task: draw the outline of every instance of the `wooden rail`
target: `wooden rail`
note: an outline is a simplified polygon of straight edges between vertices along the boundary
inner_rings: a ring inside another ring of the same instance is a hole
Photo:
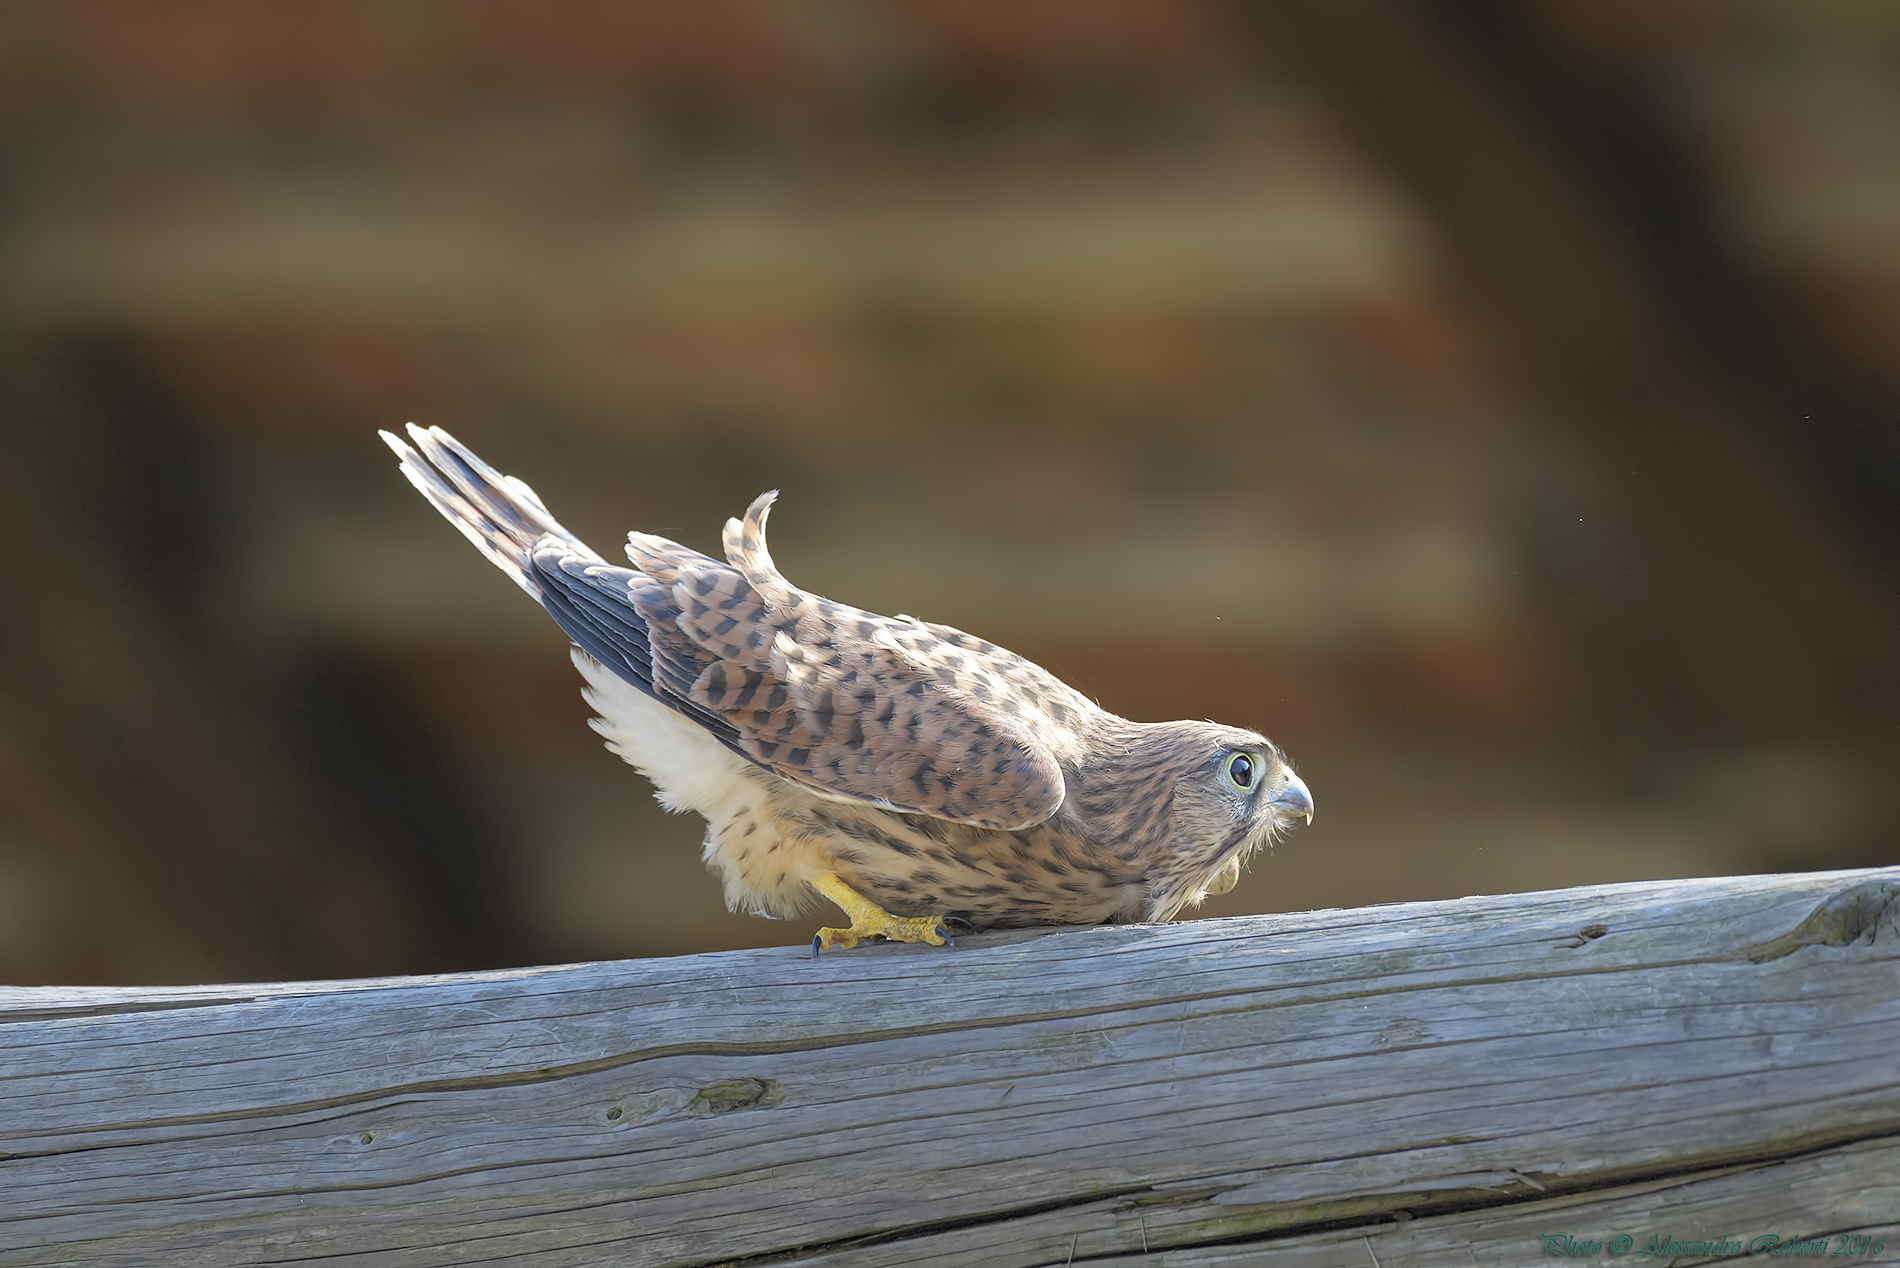
[[[1548,1262],[1547,1236],[1571,1237],[1572,1262],[1618,1262],[1611,1240],[1627,1234],[1634,1262],[1671,1262],[1663,1237],[1678,1243],[1868,1237],[1832,1263],[1900,1262],[1900,868],[1887,870],[1649,883],[1341,911],[978,936],[954,952],[887,946],[810,960],[801,947],[412,979],[158,989],[30,988],[0,994],[0,1264],[699,1265],[1334,1265],[1367,1268]]]

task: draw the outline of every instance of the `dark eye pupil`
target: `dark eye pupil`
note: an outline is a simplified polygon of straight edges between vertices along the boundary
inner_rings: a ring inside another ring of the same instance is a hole
[[[1238,755],[1231,760],[1230,767],[1230,774],[1233,780],[1239,787],[1244,788],[1250,787],[1253,780],[1253,764],[1249,758],[1243,755]]]

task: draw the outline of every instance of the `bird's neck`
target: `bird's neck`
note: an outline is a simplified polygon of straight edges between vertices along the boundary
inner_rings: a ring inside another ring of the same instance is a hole
[[[1088,744],[1088,756],[1081,762],[1065,765],[1066,796],[1062,813],[1074,820],[1093,844],[1120,853],[1139,849],[1168,833],[1175,781],[1180,777],[1177,723],[1136,723],[1112,715],[1106,715]]]

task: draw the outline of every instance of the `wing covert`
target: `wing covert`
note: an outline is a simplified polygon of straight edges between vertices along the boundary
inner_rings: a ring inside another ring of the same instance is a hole
[[[692,707],[719,715],[736,731],[728,743],[759,765],[825,794],[987,827],[1014,830],[1044,821],[1063,803],[1064,783],[1057,755],[1036,733],[1038,700],[983,672],[962,673],[917,653],[940,641],[938,628],[863,612],[800,591],[779,575],[764,547],[764,522],[774,494],[766,494],[725,531],[728,564],[701,556],[660,558],[648,541],[631,542],[628,553],[651,573],[672,573],[633,587],[633,602],[650,629],[654,681]]]

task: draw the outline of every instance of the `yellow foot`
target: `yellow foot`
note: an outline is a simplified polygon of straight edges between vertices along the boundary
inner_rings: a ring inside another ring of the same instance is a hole
[[[892,915],[857,893],[834,874],[825,872],[811,879],[810,884],[841,908],[852,919],[849,929],[821,928],[813,939],[812,950],[814,958],[823,950],[851,949],[866,939],[880,936],[893,941],[955,947],[942,917],[932,916],[907,918]]]

